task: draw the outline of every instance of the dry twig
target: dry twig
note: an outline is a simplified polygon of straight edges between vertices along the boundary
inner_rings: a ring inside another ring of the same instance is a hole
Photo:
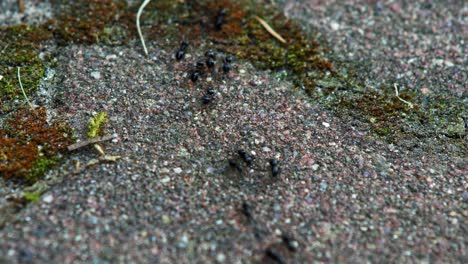
[[[82,141],[71,145],[66,148],[70,151],[71,151],[81,148],[88,145],[101,142],[110,140],[118,137],[116,136],[118,135],[114,134],[112,135],[107,135],[102,137],[94,138]]]

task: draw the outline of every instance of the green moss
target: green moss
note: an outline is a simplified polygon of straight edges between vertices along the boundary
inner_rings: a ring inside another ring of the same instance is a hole
[[[88,127],[88,138],[95,138],[102,134],[104,124],[107,123],[107,113],[105,112],[100,112],[90,119]]]
[[[45,192],[42,190],[34,192],[28,192],[23,194],[23,198],[25,201],[26,202],[38,202],[40,200],[40,196]]]
[[[48,170],[57,164],[58,158],[54,156],[50,158],[41,158],[37,159],[33,165],[30,170],[29,175],[26,177],[29,182],[35,182],[40,179],[40,177],[44,175]]]
[[[212,1],[185,1],[181,3],[167,0],[163,1],[152,1],[145,10],[142,20],[148,25],[144,30],[148,42],[157,41],[162,34],[168,39],[174,40],[174,47],[177,47],[181,40],[187,40],[194,44],[203,42],[214,43],[213,48],[228,53],[234,54],[239,58],[250,61],[260,68],[276,71],[286,71],[288,78],[298,86],[303,88],[310,93],[314,92],[316,81],[323,78],[329,74],[335,72],[332,63],[322,56],[327,50],[321,47],[318,42],[302,31],[299,25],[285,17],[279,10],[268,5],[261,5],[256,1],[228,1],[224,0]],[[281,43],[269,33],[254,17],[261,17],[283,37],[287,40],[287,44]],[[215,30],[214,21],[221,7],[227,11],[225,21],[220,30]]]
[[[53,37],[51,32],[43,26],[37,26],[17,25],[8,27],[0,28],[0,75],[2,75],[0,82],[0,99],[4,104],[6,100],[17,98],[21,94],[17,74],[17,67],[21,67],[21,80],[26,93],[29,94],[35,91],[44,74],[46,65],[39,57],[38,52],[41,42],[51,39]]]
[[[124,44],[129,38],[134,36],[135,28],[135,17],[134,12],[131,12],[127,6],[126,1],[120,0],[94,0],[62,1],[54,0],[52,3],[55,9],[56,17],[52,24],[55,35],[55,39],[59,44],[66,45],[73,43],[93,44],[94,43],[104,43],[110,45]]]

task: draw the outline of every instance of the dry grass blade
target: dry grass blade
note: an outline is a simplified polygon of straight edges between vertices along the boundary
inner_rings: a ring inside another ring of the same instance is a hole
[[[262,19],[259,17],[257,16],[255,17],[262,25],[270,34],[281,42],[285,44],[287,43],[285,39],[280,35],[270,26],[269,26],[267,22],[266,22]]]
[[[25,11],[24,0],[18,0],[18,4],[20,12],[23,14],[25,13]]]
[[[145,54],[148,56],[148,52],[146,47],[145,42],[143,35],[141,31],[140,24],[140,18],[144,8],[150,1],[151,0],[145,0],[139,8],[138,13],[137,11],[136,24],[138,33],[142,44],[144,49]]]
[[[397,83],[394,83],[395,93],[397,98],[401,101],[405,103],[412,109],[414,108],[413,104],[412,103],[405,100],[399,96],[398,85]]]
[[[17,67],[17,75],[20,86],[20,88],[25,98],[25,99],[29,105],[31,109],[34,108],[33,106],[29,100],[25,92],[21,81],[20,68],[21,67]]]

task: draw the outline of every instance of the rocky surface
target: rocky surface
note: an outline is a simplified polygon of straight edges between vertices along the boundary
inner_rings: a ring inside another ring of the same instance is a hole
[[[78,138],[84,141],[89,118],[99,112],[106,111],[109,119],[105,132],[118,135],[116,139],[101,144],[106,154],[122,157],[116,161],[85,166],[100,156],[91,145],[69,153],[65,161],[48,173],[49,185],[39,202],[30,204],[10,216],[0,231],[0,262],[113,263],[253,263],[374,262],[418,262],[457,263],[466,262],[467,174],[466,149],[447,138],[439,148],[430,147],[430,137],[417,147],[390,143],[374,135],[362,121],[335,111],[321,101],[313,100],[287,80],[271,71],[260,71],[247,61],[234,60],[232,72],[226,74],[218,67],[194,83],[189,79],[192,66],[207,50],[207,43],[192,47],[183,61],[174,61],[174,52],[160,41],[149,45],[149,58],[144,57],[137,40],[126,46],[70,45],[57,52],[57,66],[34,99],[73,127]],[[285,1],[275,4],[291,18],[301,22],[304,28],[322,33],[338,56],[353,63],[371,63],[372,71],[359,73],[370,87],[397,81],[408,89],[416,89],[423,93],[448,93],[461,100],[466,96],[466,58],[463,39],[463,6],[461,1],[439,1],[427,6],[423,1],[406,6],[400,1],[377,2],[361,1]],[[5,198],[11,196],[22,187],[3,181],[0,189]],[[280,174],[272,176],[270,159],[278,159]],[[202,99],[210,87],[216,91],[207,104]],[[237,152],[244,149],[254,159],[250,164]]]

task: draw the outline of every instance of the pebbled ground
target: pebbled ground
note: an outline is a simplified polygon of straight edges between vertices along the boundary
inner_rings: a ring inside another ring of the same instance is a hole
[[[60,51],[52,80],[44,83],[42,96],[35,97],[73,127],[77,136],[84,140],[89,118],[96,112],[107,111],[109,118],[105,133],[119,135],[116,139],[101,144],[107,154],[122,156],[117,162],[102,162],[77,173],[76,164],[83,166],[100,155],[90,146],[72,152],[65,162],[49,173],[50,186],[39,202],[30,204],[16,214],[0,231],[0,262],[11,263],[116,263],[244,263],[383,262],[422,262],[455,263],[466,262],[467,174],[466,151],[459,151],[447,139],[444,152],[426,152],[424,146],[413,148],[388,143],[377,139],[361,121],[341,115],[312,99],[273,72],[256,70],[249,62],[235,60],[233,70],[227,75],[216,69],[194,84],[187,76],[197,58],[201,58],[209,45],[193,46],[184,61],[176,62],[164,42],[153,43],[149,48],[150,58],[142,56],[139,43],[135,42],[127,47],[69,46]],[[464,97],[467,61],[462,53],[450,51],[465,48],[460,31],[444,30],[443,17],[453,19],[452,26],[463,23],[461,1],[435,2],[430,9],[420,3],[405,7],[401,2],[290,2],[276,3],[291,17],[324,34],[334,46],[334,52],[350,60],[358,59],[375,65],[373,72],[361,72],[371,86],[396,79],[412,89],[447,90],[455,96]],[[404,60],[417,56],[415,63],[432,63],[440,52],[441,65],[424,70]],[[281,171],[278,177],[272,177],[268,160],[278,159]],[[253,164],[248,166],[236,152],[245,148],[254,158]],[[205,105],[201,98],[211,86],[216,92],[212,101]],[[409,29],[413,31],[409,49],[399,35]],[[7,196],[14,192],[15,186],[2,182],[2,192]],[[445,37],[454,43],[455,49],[447,48],[441,41]],[[402,20],[407,13],[422,14],[413,20]],[[368,41],[358,34],[376,35]],[[420,22],[431,16],[430,26]],[[228,159],[233,159],[237,166],[230,166]]]

